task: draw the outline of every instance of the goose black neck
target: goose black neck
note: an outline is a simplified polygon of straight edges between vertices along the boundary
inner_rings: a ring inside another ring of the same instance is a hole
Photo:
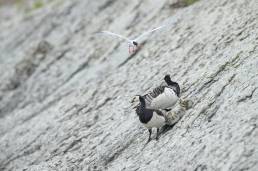
[[[139,97],[140,104],[137,108],[136,111],[137,115],[141,118],[144,117],[145,109],[146,111],[145,104],[146,106],[144,98],[140,96]]]
[[[140,96],[140,103],[137,113],[138,117],[139,115],[139,120],[143,123],[148,123],[151,119],[153,115],[153,110],[147,109],[146,110],[146,106],[144,105],[146,105],[145,100],[144,98]]]
[[[177,82],[172,81],[170,77],[170,75],[166,75],[164,78],[164,79],[167,84],[168,85],[174,87],[175,87],[176,90],[174,90],[178,97],[179,97],[180,93],[180,88]]]
[[[140,105],[142,109],[144,109],[146,104],[145,101],[145,99],[144,98],[140,96],[139,98],[140,102],[141,105]]]
[[[165,82],[169,85],[176,85],[177,83],[172,81],[169,75],[166,75],[164,78]]]
[[[173,80],[168,80],[167,83],[169,85],[173,85],[171,86],[177,85],[177,83],[172,81]]]

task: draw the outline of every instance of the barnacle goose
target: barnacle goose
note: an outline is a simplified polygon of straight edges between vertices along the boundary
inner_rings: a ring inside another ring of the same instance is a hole
[[[142,96],[143,99],[144,97],[146,104],[146,108],[153,109],[158,109],[169,110],[175,105],[178,100],[180,96],[180,88],[177,82],[172,81],[169,74],[164,77],[165,83],[166,84],[161,84],[161,85],[155,88],[150,92]],[[131,102],[133,107],[133,108],[137,108],[138,105],[139,107],[139,101],[140,95],[135,95]]]
[[[146,108],[145,98],[143,96],[139,96],[139,99],[140,103],[137,107],[136,109],[136,113],[138,116],[141,123],[148,129],[149,133],[149,137],[147,143],[151,140],[152,128],[157,128],[156,140],[158,140],[159,134],[159,128],[165,125],[167,121],[165,112],[161,110],[149,109]]]

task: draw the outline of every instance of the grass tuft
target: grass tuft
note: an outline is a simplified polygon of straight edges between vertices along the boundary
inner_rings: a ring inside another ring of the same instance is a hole
[[[193,4],[199,0],[183,0],[183,2],[185,5],[186,6],[192,5]]]
[[[43,7],[44,5],[45,4],[41,1],[35,1],[33,5],[33,9],[38,9]]]

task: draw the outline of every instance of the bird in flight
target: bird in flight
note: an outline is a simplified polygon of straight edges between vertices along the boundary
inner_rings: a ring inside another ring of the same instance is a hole
[[[139,43],[140,39],[141,39],[146,36],[150,34],[167,26],[168,25],[164,25],[160,26],[151,30],[144,32],[137,37],[133,39],[131,39],[125,36],[118,34],[108,31],[103,31],[99,32],[99,33],[107,35],[114,37],[116,37],[121,39],[127,41],[129,48],[129,54],[134,53],[136,52],[139,47]],[[132,51],[131,49],[132,47]]]

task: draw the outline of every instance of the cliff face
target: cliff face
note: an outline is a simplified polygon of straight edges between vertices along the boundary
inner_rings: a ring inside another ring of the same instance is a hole
[[[258,170],[258,10],[257,0],[202,0],[188,7],[178,8],[173,1],[118,1],[108,0],[94,1],[88,0],[58,1],[46,2],[41,7],[24,13],[11,6],[2,6],[0,10],[0,74],[0,170],[113,170]],[[149,132],[141,125],[135,113],[130,106],[130,100],[136,94],[142,94],[159,84],[167,72],[182,86],[182,96],[193,101],[193,105],[173,128],[162,133],[158,142],[154,140],[145,146]],[[126,45],[119,41],[92,36],[97,31],[108,30],[127,35],[134,36],[141,32],[163,24],[168,23],[168,28],[146,41],[142,49],[129,57]]]

